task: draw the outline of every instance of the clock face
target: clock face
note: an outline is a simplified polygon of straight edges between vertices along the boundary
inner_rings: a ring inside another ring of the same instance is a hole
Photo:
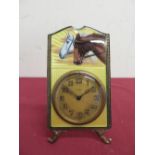
[[[78,124],[76,125],[84,124],[88,123],[94,120],[100,115],[104,108],[105,102],[105,92],[104,88],[100,82],[94,77],[92,75],[85,72],[77,71],[76,71],[66,74],[58,80],[53,90],[53,102],[55,110],[60,117],[64,120],[72,124]]]

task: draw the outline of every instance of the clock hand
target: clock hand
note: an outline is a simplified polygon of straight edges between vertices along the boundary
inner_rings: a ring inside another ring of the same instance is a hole
[[[68,93],[70,93],[73,97],[77,98],[77,95],[70,89],[66,86],[65,85],[62,87],[66,88]]]
[[[91,88],[87,89],[84,93],[79,96],[77,96],[77,98],[79,101],[82,97],[83,96],[90,92],[93,88],[93,85]]]

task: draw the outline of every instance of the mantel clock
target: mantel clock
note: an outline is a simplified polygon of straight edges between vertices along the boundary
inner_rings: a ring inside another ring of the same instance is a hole
[[[100,138],[103,142],[107,143],[111,143],[111,138],[106,138],[104,134],[106,130],[111,127],[110,85],[110,38],[109,34],[101,32],[92,28],[85,26],[80,29],[76,29],[71,26],[63,29],[52,34],[48,35],[48,95],[49,127],[53,132],[52,136],[48,139],[51,143],[55,142],[61,134],[69,129],[88,129],[94,131]]]

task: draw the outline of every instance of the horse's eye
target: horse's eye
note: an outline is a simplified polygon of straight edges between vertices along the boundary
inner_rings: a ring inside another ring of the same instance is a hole
[[[70,41],[66,41],[67,45],[69,42]]]

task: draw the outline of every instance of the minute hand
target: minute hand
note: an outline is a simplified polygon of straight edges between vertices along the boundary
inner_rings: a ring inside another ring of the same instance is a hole
[[[87,89],[84,93],[80,95],[80,98],[90,92],[93,88],[92,86],[91,88]]]

